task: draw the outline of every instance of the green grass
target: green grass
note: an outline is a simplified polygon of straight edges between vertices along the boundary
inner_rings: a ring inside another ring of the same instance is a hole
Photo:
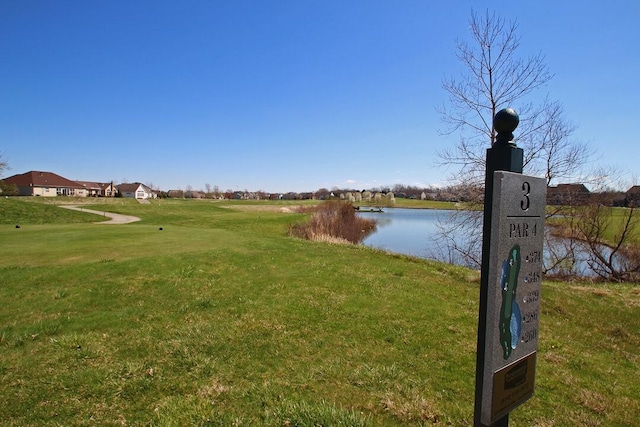
[[[141,222],[119,226],[59,222],[45,223],[50,216],[50,202],[13,201],[29,207],[24,214],[32,220],[16,230],[11,220],[0,229],[0,425],[265,425],[269,426],[362,425],[371,426],[472,425],[478,288],[478,272],[359,247],[322,244],[285,237],[288,223],[304,220],[304,214],[279,212],[294,205],[268,202],[157,201],[145,206],[116,200],[97,208],[140,216]],[[640,350],[640,288],[632,285],[587,285],[544,282],[536,396],[511,414],[512,425],[551,426],[631,426],[640,418],[640,386],[637,379]]]
[[[604,238],[611,242],[617,242],[628,218],[629,212],[629,208],[611,208],[611,224]],[[640,245],[640,221],[635,220],[631,233],[629,236],[629,241],[637,245]],[[633,212],[636,217],[640,214],[640,210]]]
[[[395,198],[395,202],[393,206],[399,208],[410,208],[433,209],[457,209],[457,204],[452,202],[445,202],[429,200],[425,200],[401,198]],[[353,204],[357,206],[378,206],[389,207],[389,205],[386,198],[383,198],[378,204],[374,201],[368,202],[359,202]]]
[[[601,207],[609,213],[610,217],[610,221],[603,233],[602,237],[605,242],[612,245],[616,245],[624,228],[630,212],[628,208],[614,207]],[[640,223],[637,219],[640,214],[640,209],[633,212],[634,217],[628,234],[627,243],[631,243],[635,245],[640,245]],[[569,221],[568,219],[560,216],[549,219],[550,224],[561,226]],[[587,208],[581,207],[567,208],[559,209],[559,214],[572,215],[570,208],[578,210]],[[555,206],[554,210],[558,209]]]
[[[95,215],[62,209],[51,203],[47,203],[43,198],[19,197],[0,197],[0,225],[6,225],[41,224],[89,223],[104,220],[104,218]]]

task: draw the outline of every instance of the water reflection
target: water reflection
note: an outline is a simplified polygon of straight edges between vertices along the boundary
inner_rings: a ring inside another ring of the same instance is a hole
[[[424,258],[443,260],[443,246],[447,245],[439,233],[441,224],[453,221],[465,221],[465,216],[459,213],[453,215],[452,211],[432,209],[387,208],[382,213],[360,212],[359,215],[377,220],[377,230],[362,241],[364,245],[392,252]],[[590,250],[585,244],[572,240],[553,237],[548,235],[545,241],[543,264],[550,274],[576,274],[584,276],[596,276],[591,267]],[[446,261],[457,264],[470,266],[461,257],[447,256]],[[610,253],[610,249],[603,247],[599,248],[606,257]],[[465,246],[469,243],[460,241],[458,246]],[[481,243],[481,236],[477,236],[477,241]],[[616,263],[622,262],[619,258]],[[480,228],[477,232],[482,233]]]

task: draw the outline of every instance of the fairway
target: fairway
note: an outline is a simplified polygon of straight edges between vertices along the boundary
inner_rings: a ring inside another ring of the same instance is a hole
[[[161,200],[145,205],[116,200],[85,207],[136,216],[142,221],[121,225],[98,225],[102,217],[62,209],[44,200],[0,199],[4,220],[0,222],[0,424],[11,426],[38,425],[106,425],[371,426],[472,425],[479,273],[468,269],[388,253],[354,245],[331,245],[287,237],[287,226],[306,219],[292,203]],[[513,426],[632,426],[639,419],[640,289],[637,285],[543,282],[536,396],[510,415]]]

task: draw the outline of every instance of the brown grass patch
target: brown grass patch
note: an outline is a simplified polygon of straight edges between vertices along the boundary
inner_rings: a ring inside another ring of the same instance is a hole
[[[387,393],[380,403],[384,411],[392,414],[403,422],[415,421],[428,422],[435,424],[439,422],[440,418],[434,409],[435,405],[421,396],[414,395],[408,398],[404,398]]]
[[[602,395],[596,392],[584,389],[582,389],[576,398],[578,403],[584,407],[596,413],[601,415],[605,413],[608,406],[608,402],[606,398]]]

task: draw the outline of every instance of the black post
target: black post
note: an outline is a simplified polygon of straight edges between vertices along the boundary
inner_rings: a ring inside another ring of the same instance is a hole
[[[494,171],[506,171],[518,173],[522,173],[523,167],[523,150],[513,143],[513,132],[519,124],[519,117],[513,109],[507,108],[496,113],[493,124],[497,132],[496,141],[492,147],[487,149],[486,160],[485,190],[484,205],[482,256],[477,346],[474,421],[474,427],[486,427],[481,421],[482,396],[486,338],[486,325],[489,279],[488,275],[491,233],[493,182]],[[494,423],[489,427],[508,427],[508,414]]]

